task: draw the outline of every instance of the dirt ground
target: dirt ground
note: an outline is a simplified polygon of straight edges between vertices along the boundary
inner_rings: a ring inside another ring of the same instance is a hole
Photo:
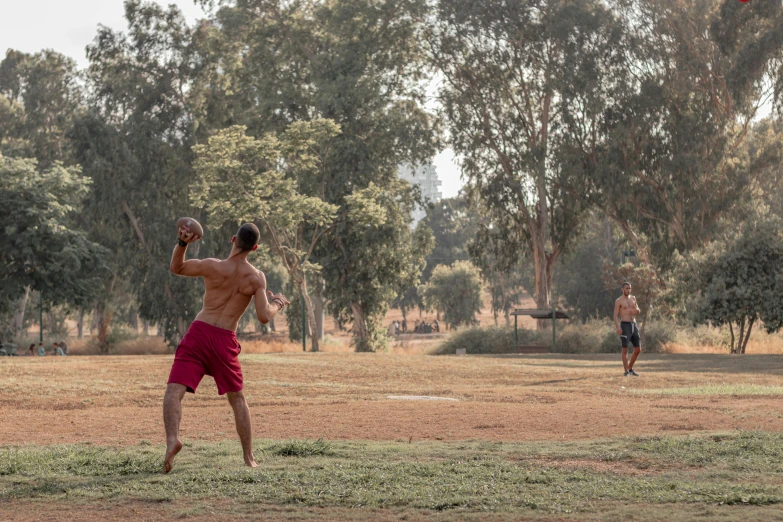
[[[636,366],[641,377],[623,377],[619,355],[444,356],[340,353],[294,354],[243,354],[242,361],[255,438],[310,438],[375,440],[457,440],[476,439],[502,441],[591,439],[627,435],[677,434],[738,429],[783,430],[779,391],[768,395],[635,395],[647,389],[678,388],[721,384],[779,386],[783,372],[783,358],[772,355],[643,355]],[[1,444],[88,443],[106,445],[133,445],[142,441],[163,442],[161,401],[173,355],[152,356],[54,357],[0,358],[0,420]],[[226,399],[217,395],[214,381],[206,376],[196,395],[185,397],[182,432],[184,441],[236,439],[232,414]],[[457,401],[390,400],[388,396],[419,395],[453,398]]]

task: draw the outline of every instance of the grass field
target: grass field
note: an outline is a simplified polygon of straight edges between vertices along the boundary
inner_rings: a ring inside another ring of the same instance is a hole
[[[183,436],[185,446],[171,475],[161,475],[163,431],[160,402],[172,356],[11,358],[0,359],[0,439],[0,520],[439,520],[783,520],[783,415],[780,404],[783,359],[773,355],[643,355],[637,366],[641,378],[624,378],[617,355],[453,356],[333,353],[305,354],[245,354],[242,359],[256,439],[257,470],[243,467],[230,409],[209,378],[184,401]],[[409,395],[442,396],[456,401],[393,400],[388,397]]]

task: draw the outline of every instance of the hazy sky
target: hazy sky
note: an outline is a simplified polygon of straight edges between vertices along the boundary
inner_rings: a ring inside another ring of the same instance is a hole
[[[116,30],[126,30],[122,0],[0,0],[0,52],[4,57],[6,49],[11,48],[30,53],[49,48],[75,59],[81,68],[86,66],[85,46],[93,40],[100,24]],[[435,158],[434,163],[442,183],[441,189],[444,197],[454,197],[461,187],[460,175],[452,151],[447,149]],[[167,0],[165,5],[176,4],[191,23],[204,13],[190,0]]]

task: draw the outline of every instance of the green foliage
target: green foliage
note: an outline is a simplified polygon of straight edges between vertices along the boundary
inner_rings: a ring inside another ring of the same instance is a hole
[[[751,220],[730,236],[686,257],[678,257],[677,279],[686,308],[695,322],[729,326],[731,335],[731,353],[744,353],[753,325],[760,321],[768,333],[775,332],[783,326],[783,240],[780,233],[780,220],[769,217],[762,217]]]
[[[325,234],[326,240],[313,251],[313,262],[322,266],[330,312],[353,324],[357,348],[364,350],[384,346],[378,322],[400,288],[416,284],[420,265],[416,259],[423,234],[412,237],[407,227],[410,219],[388,200],[399,196],[407,212],[409,196],[397,185],[396,170],[400,162],[426,159],[435,151],[435,122],[423,109],[425,64],[420,35],[427,4],[425,0],[339,0],[327,2],[224,2],[216,14],[216,23],[199,29],[195,46],[205,55],[203,76],[193,91],[204,97],[205,125],[198,130],[205,133],[234,124],[244,124],[254,136],[283,131],[293,122],[327,118],[339,123],[342,132],[332,140],[324,177],[311,186],[302,186],[300,193],[321,197],[325,203],[339,207],[336,226]],[[381,225],[384,214],[389,219]]]
[[[487,327],[476,327],[461,329],[450,334],[445,341],[437,346],[431,353],[437,355],[454,355],[457,349],[465,349],[467,354],[499,354],[515,352],[515,341],[513,328],[493,326]],[[539,337],[536,331],[522,328],[519,333],[520,344],[535,344]]]
[[[569,315],[584,322],[594,318],[610,318],[614,307],[614,301],[619,295],[615,288],[607,289],[604,282],[605,268],[617,263],[622,247],[613,223],[606,218],[594,214],[585,226],[585,233],[562,258],[562,264],[558,269],[555,279],[556,296],[564,301],[564,305],[569,309]]]
[[[344,221],[340,222],[330,234],[329,243],[336,245],[334,249],[322,248],[321,255],[326,293],[330,298],[329,310],[345,323],[354,322],[355,342],[357,351],[373,351],[385,348],[387,337],[381,321],[400,288],[417,284],[427,255],[433,247],[432,232],[426,227],[417,227],[412,233],[410,229],[411,215],[415,202],[412,188],[402,180],[392,180],[384,187],[373,183],[345,198],[346,204],[343,210]]]
[[[607,122],[608,130],[605,146],[597,150],[603,167],[597,171],[594,180],[601,199],[601,208],[621,226],[643,260],[657,268],[668,269],[675,249],[681,252],[698,248],[717,233],[721,218],[752,203],[752,191],[769,166],[778,166],[782,157],[780,144],[770,142],[752,155],[741,145],[765,95],[759,88],[764,81],[762,70],[738,69],[735,58],[712,29],[720,20],[721,12],[731,11],[741,19],[757,10],[755,5],[748,9],[737,1],[683,0],[674,4],[667,0],[638,0],[619,5],[618,12],[628,32],[622,47],[626,55],[623,66],[626,72],[618,77],[624,86]],[[742,76],[742,86],[724,79]],[[745,33],[741,45],[758,36]],[[725,29],[737,35],[734,25]]]
[[[592,202],[591,180],[598,167],[593,150],[600,146],[607,112],[618,83],[614,73],[622,53],[620,24],[603,2],[592,0],[578,3],[447,0],[436,2],[436,18],[428,35],[433,64],[445,78],[439,95],[454,151],[463,157],[463,174],[468,180],[470,193],[480,200],[485,219],[479,231],[493,256],[510,267],[526,254],[532,254],[536,273],[535,299],[540,308],[549,308],[555,262],[579,235],[583,219]]]
[[[324,441],[322,438],[314,441],[293,439],[276,443],[265,449],[265,451],[273,455],[283,456],[308,457],[333,454],[329,443]]]
[[[321,174],[326,159],[310,151],[325,148],[328,141],[339,133],[339,127],[329,120],[293,123],[280,137],[268,134],[259,140],[246,135],[244,127],[236,126],[220,131],[210,138],[206,144],[192,147],[196,157],[195,168],[198,178],[191,188],[191,197],[194,203],[216,218],[216,223],[262,221],[279,243],[274,246],[284,250],[286,255],[284,261],[292,265],[308,253],[299,231],[303,223],[328,228],[334,220],[337,208],[318,197],[300,193],[297,189],[298,184],[310,185],[304,178]]]
[[[619,353],[621,345],[620,339],[611,322],[605,319],[594,319],[579,323],[571,323],[564,326],[558,323],[557,338],[557,352],[562,353]],[[546,344],[551,344],[551,330],[549,336],[550,338]]]
[[[5,59],[0,64],[0,154],[15,157],[35,157],[42,168],[46,169],[54,165],[57,160],[70,164],[72,159],[66,137],[75,117],[82,109],[81,103],[83,94],[74,60],[51,50],[46,50],[30,55],[8,48]]]
[[[36,160],[0,157],[0,253],[0,313],[8,313],[12,301],[25,294],[24,287],[29,286],[34,290],[42,291],[48,307],[55,304],[72,304],[83,307],[100,292],[100,278],[105,272],[106,249],[88,240],[85,232],[72,228],[72,217],[89,191],[89,180],[81,176],[78,168],[67,168],[58,163],[46,170],[38,169]]]
[[[315,330],[315,319],[305,280],[306,272],[317,272],[321,267],[308,261],[322,235],[334,225],[338,206],[323,201],[323,191],[310,196],[300,190],[322,185],[326,178],[326,166],[330,140],[339,134],[339,127],[332,120],[318,119],[313,121],[292,123],[280,136],[268,134],[259,140],[246,135],[244,126],[236,126],[220,131],[210,138],[206,144],[193,147],[196,158],[194,167],[198,177],[191,189],[191,197],[196,205],[206,209],[217,223],[261,222],[265,226],[272,249],[286,269],[297,291],[306,303],[311,332]],[[318,338],[311,336],[313,351],[318,351]],[[370,209],[364,209],[363,216],[368,219],[373,215]],[[386,216],[374,216],[382,220]],[[297,335],[293,329],[289,335]]]
[[[455,326],[466,325],[473,325],[476,321],[476,314],[480,312],[482,304],[482,294],[483,286],[479,269],[467,261],[457,261],[451,265],[440,265],[435,268],[428,283],[419,288],[419,292],[422,297],[426,307],[430,309],[436,308],[442,311],[444,322]]]
[[[621,344],[612,322],[607,319],[590,319],[582,323],[575,322],[557,323],[557,352],[562,353],[620,353]],[[516,349],[513,327],[501,327],[491,326],[463,329],[452,334],[431,353],[440,355],[454,354],[456,349],[463,348],[470,354],[492,354],[515,353]],[[678,333],[690,340],[693,329],[678,326],[668,320],[649,321],[645,329],[642,344],[644,351],[661,352],[666,344],[676,340]],[[552,337],[551,325],[548,321],[550,329],[532,330],[520,327],[517,331],[518,345],[530,345],[551,346]]]

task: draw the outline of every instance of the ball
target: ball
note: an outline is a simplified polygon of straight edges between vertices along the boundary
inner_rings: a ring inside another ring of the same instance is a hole
[[[185,229],[185,233],[188,235],[197,235],[199,240],[204,234],[203,228],[199,222],[193,218],[188,217],[184,217],[177,220],[177,227],[178,231],[181,229]]]

